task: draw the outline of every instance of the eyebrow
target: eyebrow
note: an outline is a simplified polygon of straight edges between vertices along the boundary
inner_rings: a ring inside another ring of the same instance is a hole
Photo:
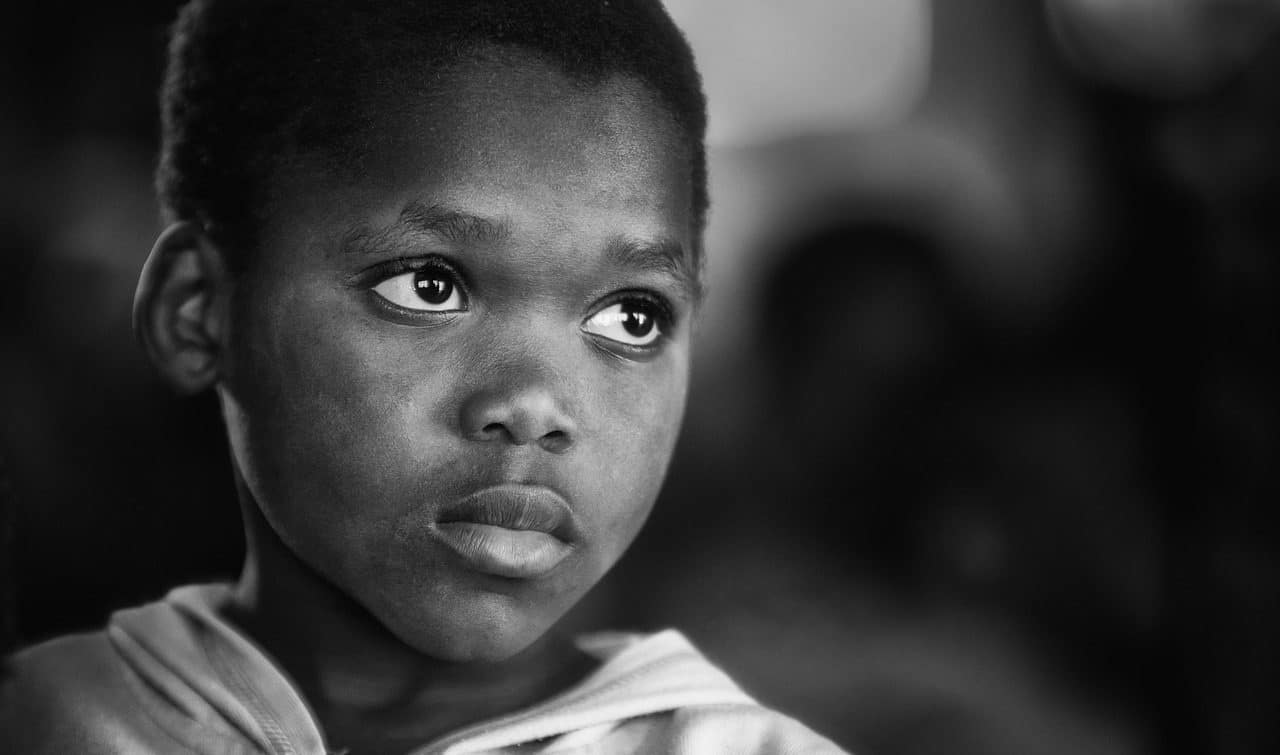
[[[403,208],[394,223],[382,230],[375,230],[363,225],[350,229],[343,235],[341,247],[349,253],[360,254],[380,251],[389,239],[405,234],[428,234],[458,245],[493,243],[506,238],[510,232],[509,226],[505,220],[485,217],[461,211],[441,205],[412,201]]]
[[[494,242],[505,239],[511,231],[505,220],[484,217],[460,211],[437,204],[431,204],[415,201],[410,203],[401,211],[397,224],[413,231],[438,235],[450,241],[461,244]]]
[[[640,271],[657,273],[673,277],[685,294],[694,302],[700,301],[702,294],[701,280],[692,267],[689,256],[681,243],[668,239],[647,240],[617,235],[606,246],[606,260],[616,266]]]

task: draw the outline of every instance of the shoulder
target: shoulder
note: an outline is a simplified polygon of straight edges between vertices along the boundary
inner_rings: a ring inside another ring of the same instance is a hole
[[[64,636],[27,648],[6,659],[0,672],[0,692],[6,714],[14,710],[23,709],[29,712],[50,713],[57,708],[107,696],[119,686],[119,673],[109,641],[103,632]]]
[[[665,736],[664,751],[684,753],[730,752],[735,753],[758,753],[762,755],[811,755],[846,752],[837,745],[796,720],[776,711],[758,705],[726,704],[684,708],[673,712]]]
[[[50,752],[61,749],[93,752],[84,730],[115,698],[131,694],[120,680],[109,643],[103,632],[58,638],[26,649],[6,659],[0,671],[0,739],[21,746],[16,749],[25,752]]]
[[[27,753],[78,752],[89,753],[129,751],[144,742],[163,738],[163,733],[153,725],[139,705],[129,677],[129,670],[119,659],[104,631],[58,638],[26,649],[6,659],[0,667],[0,740],[15,747],[14,751]]]
[[[580,706],[559,714],[583,721],[585,712],[592,712],[591,723],[614,723],[608,742],[613,751],[684,753],[735,753],[769,755],[791,755],[844,752],[838,746],[792,718],[760,705],[677,631],[667,630],[650,635],[601,634],[579,639],[581,647],[608,660],[597,676],[580,690]]]

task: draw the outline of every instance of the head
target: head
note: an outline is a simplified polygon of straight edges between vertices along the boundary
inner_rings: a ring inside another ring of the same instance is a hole
[[[158,241],[141,280],[135,318],[143,343],[162,372],[183,391],[215,390],[221,402],[244,506],[292,556],[407,644],[430,656],[460,661],[509,658],[537,639],[610,568],[637,533],[657,494],[678,433],[688,377],[691,321],[700,297],[700,238],[706,207],[703,98],[688,46],[656,1],[272,1],[191,3],[175,26],[163,99],[163,147],[157,182],[169,225]]]

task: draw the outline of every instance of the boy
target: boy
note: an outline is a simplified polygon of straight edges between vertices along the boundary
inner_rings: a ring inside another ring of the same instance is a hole
[[[691,321],[700,296],[700,236],[706,209],[703,96],[688,46],[656,0],[455,1],[197,0],[180,12],[163,93],[163,142],[158,184],[168,222],[141,275],[134,316],[141,341],[158,368],[182,391],[215,390],[222,405],[249,542],[245,568],[237,584],[180,587],[160,602],[114,614],[105,632],[53,640],[15,657],[3,695],[0,740],[17,752],[826,752],[837,748],[801,725],[759,707],[675,633],[562,638],[550,628],[611,566],[634,537],[655,498],[676,438],[688,376]]]

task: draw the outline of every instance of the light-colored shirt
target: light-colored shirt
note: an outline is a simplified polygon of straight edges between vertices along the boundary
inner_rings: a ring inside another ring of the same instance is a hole
[[[27,753],[256,753],[320,755],[330,752],[314,716],[292,683],[263,651],[211,608],[226,595],[226,584],[177,588],[161,601],[114,614],[105,631],[59,638],[23,651],[10,660],[0,690],[0,750]],[[535,706],[463,729],[412,750],[413,755],[462,755],[466,753],[767,753],[780,755],[843,752],[835,745],[794,720],[759,705],[674,630],[647,635],[602,633],[578,637],[581,648],[601,661],[599,667],[576,686]]]

